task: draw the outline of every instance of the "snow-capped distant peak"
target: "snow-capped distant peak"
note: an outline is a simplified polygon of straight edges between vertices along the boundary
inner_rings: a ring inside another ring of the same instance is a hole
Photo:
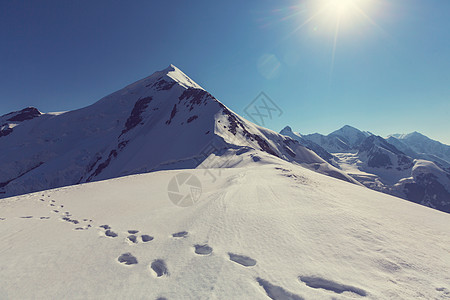
[[[341,128],[331,133],[331,135],[339,135],[350,136],[354,135],[363,134],[366,136],[368,136],[368,134],[356,128],[349,125],[346,125]]]
[[[291,136],[291,134],[293,134],[299,137],[301,137],[301,134],[297,132],[294,132],[290,126],[287,126],[283,128],[280,132],[280,133],[284,135]]]
[[[370,136],[370,134],[366,132],[364,132],[354,127],[347,125],[346,125],[328,135],[331,136],[336,136],[340,138],[340,139],[351,147],[354,147],[360,144],[366,137]]]

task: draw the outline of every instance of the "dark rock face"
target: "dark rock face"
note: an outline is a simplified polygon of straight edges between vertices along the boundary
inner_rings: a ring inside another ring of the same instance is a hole
[[[26,120],[30,120],[36,117],[38,117],[42,114],[36,108],[32,107],[29,107],[22,110],[11,114],[13,114],[15,115],[10,118],[6,120],[8,121],[15,122],[21,122]]]
[[[269,146],[267,142],[258,135],[254,134],[250,134],[250,137],[257,141],[258,144],[262,151],[264,151],[274,156],[279,157],[273,149]]]
[[[8,126],[8,124],[4,124],[3,126],[2,124],[2,128],[4,126],[5,128],[0,130],[0,137],[6,136],[13,132],[13,128],[6,127]]]
[[[280,133],[289,137],[289,139],[284,140],[284,143],[289,146],[292,142],[296,141],[297,142],[301,145],[311,150],[317,154],[320,157],[326,161],[331,164],[333,164],[333,160],[334,156],[318,144],[310,140],[303,138],[303,137],[296,134],[292,131],[291,127],[287,126]]]
[[[198,118],[198,116],[196,115],[189,117],[187,121],[187,123],[189,123]]]
[[[412,167],[413,163],[413,160],[395,147],[395,146],[389,143],[381,137],[373,135],[366,138],[360,146],[359,149],[359,153],[366,153],[368,158],[367,163],[369,167],[376,168],[380,168],[384,167],[389,169],[393,167],[394,163],[392,162],[391,158],[388,153],[397,158],[397,170],[404,170]]]
[[[195,106],[199,106],[203,103],[205,104],[207,100],[208,99],[212,99],[216,101],[217,101],[212,95],[204,90],[196,88],[187,88],[182,94],[179,98],[179,103],[182,103],[186,105],[189,109],[189,111],[192,111]]]
[[[23,176],[29,172],[37,168],[43,164],[43,162],[38,162],[36,165],[20,174],[14,178],[11,178],[11,179],[4,182],[0,182],[0,188],[2,188],[4,187],[14,180],[15,180]]]
[[[10,127],[9,122],[14,123],[21,122],[33,119],[42,115],[36,108],[32,107],[28,107],[19,111],[9,113],[4,115],[0,117],[0,119],[3,119],[5,123],[0,125],[0,137],[3,137],[8,135],[12,133],[14,129]]]
[[[388,167],[392,166],[392,163],[390,157],[386,154],[376,150],[374,150],[369,152],[369,158],[367,163],[369,167],[375,168]]]
[[[97,167],[93,174],[92,173],[86,181],[88,182],[92,180],[92,178],[100,174],[110,163],[113,158],[117,157],[118,154],[116,150],[111,150],[107,159]]]
[[[168,125],[170,124],[172,120],[175,116],[177,112],[177,108],[175,103],[171,112],[170,117],[166,122],[167,126]]]
[[[295,153],[289,148],[286,146],[284,146],[284,150],[292,157],[296,157]]]
[[[160,78],[153,84],[148,85],[145,87],[150,87],[155,90],[160,91],[165,90],[169,90],[177,83],[174,81],[166,81],[165,79],[161,78]]]
[[[122,134],[126,133],[127,132],[137,126],[142,120],[142,114],[148,106],[148,104],[152,101],[152,97],[146,97],[144,98],[140,98],[135,104],[132,111],[125,124],[125,128],[123,129]]]
[[[429,173],[427,174],[421,174],[416,177],[416,182],[412,183],[406,183],[404,187],[404,191],[407,197],[407,199],[416,203],[431,207],[439,210],[445,212],[450,213],[450,194],[445,188],[437,179],[435,175]]]
[[[396,148],[396,147],[389,143],[381,137],[373,135],[368,137],[363,141],[359,147],[360,152],[361,151],[369,151],[375,146],[377,146],[384,149],[389,151],[395,154],[401,155],[405,155],[405,154]]]
[[[222,104],[221,105],[222,109],[223,107],[223,114],[227,115],[229,124],[228,130],[235,135],[237,134],[237,129],[239,126],[242,130],[244,136],[252,141],[256,141],[258,144],[261,150],[277,157],[279,157],[276,153],[268,144],[262,137],[256,134],[251,134],[245,127],[235,116],[235,115]]]

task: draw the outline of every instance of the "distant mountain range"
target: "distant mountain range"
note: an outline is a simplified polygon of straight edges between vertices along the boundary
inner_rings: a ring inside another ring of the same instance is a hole
[[[30,107],[0,116],[0,198],[82,183],[162,170],[202,168],[209,169],[247,166],[251,164],[262,163],[270,157],[283,160],[338,179],[364,186],[450,213],[450,146],[442,144],[416,132],[406,135],[394,134],[386,139],[350,126],[346,126],[327,135],[315,134],[302,135],[287,127],[278,133],[251,123],[232,111],[174,66],[170,66],[105,97],[85,108],[61,113],[42,113],[36,108]]]
[[[315,133],[303,135],[294,131],[288,126],[279,132],[296,140],[303,145],[313,150],[319,155],[369,188],[393,195],[446,212],[450,213],[450,146],[435,141],[417,132],[406,134],[393,134],[386,139],[347,125],[327,135]]]

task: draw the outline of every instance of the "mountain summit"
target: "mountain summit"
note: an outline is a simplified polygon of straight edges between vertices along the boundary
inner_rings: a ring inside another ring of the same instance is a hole
[[[176,67],[170,66],[105,97],[85,108],[60,114],[39,114],[31,112],[30,118],[16,123],[13,131],[0,137],[2,152],[0,159],[0,192],[3,197],[68,185],[160,170],[202,167],[223,168],[231,165],[214,163],[214,156],[228,155],[234,166],[244,162],[261,163],[268,159],[280,159],[297,163],[313,170],[351,182],[356,183],[352,178],[329,164],[312,151],[300,145],[297,141],[251,123],[230,110]],[[204,162],[210,157],[207,167]]]

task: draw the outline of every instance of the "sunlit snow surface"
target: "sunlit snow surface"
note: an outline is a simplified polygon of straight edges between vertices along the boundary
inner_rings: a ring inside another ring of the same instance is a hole
[[[204,169],[163,171],[90,183],[0,200],[0,299],[255,299],[450,299],[450,215],[307,170],[262,153],[244,153],[234,168],[214,170],[216,181]],[[179,173],[189,173],[201,181],[201,196],[193,206],[181,207],[173,204],[168,196],[168,183]],[[258,162],[250,158],[259,156]]]

